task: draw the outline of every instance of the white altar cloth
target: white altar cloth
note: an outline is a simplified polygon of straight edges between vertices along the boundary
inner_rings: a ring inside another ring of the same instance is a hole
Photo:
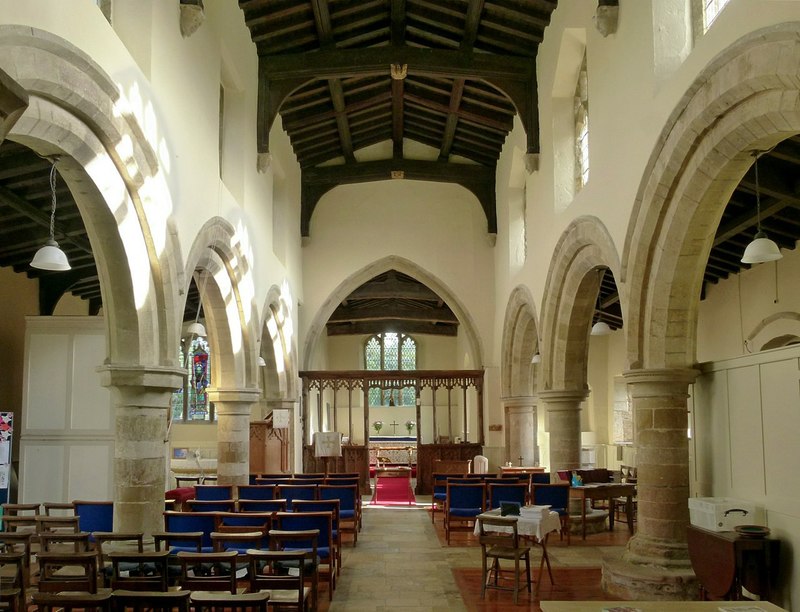
[[[522,536],[535,536],[538,542],[542,542],[547,534],[554,531],[559,531],[561,527],[560,517],[557,512],[551,511],[548,514],[541,517],[520,515],[516,516],[509,515],[504,518],[517,518],[517,526],[518,534]],[[483,516],[488,517],[495,517],[500,516],[500,509],[494,509],[479,515],[479,518]],[[492,525],[492,531],[511,532],[512,528]],[[480,532],[477,519],[475,522],[474,534],[478,536]]]

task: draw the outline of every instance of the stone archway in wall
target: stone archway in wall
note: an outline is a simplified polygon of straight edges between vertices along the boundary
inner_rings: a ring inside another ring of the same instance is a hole
[[[295,344],[293,322],[290,306],[291,296],[273,285],[268,292],[263,315],[264,322],[261,327],[260,354],[266,364],[261,367],[263,374],[261,381],[263,397],[261,414],[257,415],[257,421],[251,424],[250,436],[251,444],[251,471],[266,472],[285,472],[294,470],[296,452],[294,441],[299,430],[297,409],[299,401],[297,384],[298,378],[296,354],[292,348]],[[288,427],[275,427],[282,420],[274,418],[275,410],[288,411]],[[268,421],[262,421],[269,413],[274,417]]]
[[[244,297],[253,295],[253,281],[249,261],[240,248],[235,231],[228,222],[219,217],[208,221],[200,231],[187,259],[187,275],[193,272],[203,306],[206,330],[213,355],[211,362],[212,378],[209,399],[214,402],[217,419],[217,471],[219,484],[247,484],[249,480],[249,426],[252,409],[260,397],[256,329],[259,319],[254,302]]]
[[[166,469],[166,415],[171,391],[181,384],[176,350],[180,329],[172,315],[177,309],[177,287],[181,284],[180,249],[163,211],[169,209],[170,197],[156,151],[147,140],[116,84],[87,55],[65,40],[43,31],[21,26],[0,26],[0,68],[27,92],[29,105],[6,136],[44,155],[60,154],[59,172],[70,187],[86,228],[100,278],[107,338],[107,356],[101,370],[101,382],[111,388],[115,424],[107,431],[99,431],[96,439],[53,438],[67,454],[91,453],[96,458],[98,448],[105,446],[113,462],[106,470],[113,473],[114,530],[150,533],[163,527],[163,497]],[[20,458],[32,472],[53,473],[53,464],[37,470],[35,449]],[[67,461],[53,477],[66,483],[86,476],[83,472],[72,474]],[[99,479],[104,467],[102,460],[97,465]]]
[[[318,340],[325,331],[325,325],[335,309],[350,293],[363,284],[378,275],[393,269],[412,277],[426,285],[443,299],[457,317],[465,334],[466,344],[471,362],[480,368],[484,362],[482,345],[474,322],[466,309],[451,290],[440,280],[410,260],[397,256],[389,256],[366,266],[345,279],[337,286],[326,301],[322,304],[309,327],[306,337],[303,354],[303,370],[311,369]]]
[[[550,470],[580,468],[580,404],[588,395],[587,375],[589,334],[596,300],[600,287],[600,271],[608,267],[617,279],[620,269],[618,255],[611,236],[600,220],[594,217],[584,216],[576,219],[567,227],[556,245],[545,287],[542,321],[542,369],[538,396],[540,404],[546,409],[549,423]],[[623,313],[625,309],[623,287],[619,286]]]
[[[638,532],[630,542],[622,564],[605,563],[603,582],[609,592],[641,599],[668,583],[677,598],[687,598],[695,587],[686,545],[686,526],[689,522],[687,499],[689,494],[686,419],[688,385],[694,380],[698,313],[703,273],[727,198],[752,163],[751,150],[768,148],[800,131],[800,79],[796,67],[800,61],[800,22],[792,22],[751,33],[722,52],[696,79],[670,117],[643,173],[625,243],[622,278],[628,291],[627,350],[630,371],[625,374],[636,425],[638,481]],[[647,566],[647,570],[635,571],[637,566]]]
[[[533,299],[527,287],[519,286],[512,291],[506,309],[503,332],[501,366],[502,401],[504,413],[504,432],[505,452],[504,461],[511,461],[516,463],[519,457],[523,457],[523,465],[539,465],[540,460],[538,440],[538,418],[534,392],[536,367],[531,361],[532,357],[540,351],[537,326]]]

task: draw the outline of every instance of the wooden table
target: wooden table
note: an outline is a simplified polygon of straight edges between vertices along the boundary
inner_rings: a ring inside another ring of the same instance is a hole
[[[738,599],[742,597],[742,587],[766,600],[771,597],[773,588],[778,582],[780,540],[765,538],[744,537],[733,531],[716,532],[691,525],[687,529],[688,550],[693,569],[701,585],[701,596],[719,599]]]
[[[582,486],[570,487],[570,497],[581,499],[582,539],[586,539],[586,500],[603,499],[608,500],[609,516],[609,530],[613,530],[615,497],[626,497],[626,514],[629,531],[633,535],[633,498],[636,494],[636,485],[628,483],[592,483]]]
[[[721,606],[732,609],[740,608],[753,610],[758,609],[768,612],[786,612],[785,609],[765,601],[707,601],[703,602],[699,601],[541,601],[540,605],[542,612],[600,612],[617,607],[645,612],[698,612],[719,611]]]

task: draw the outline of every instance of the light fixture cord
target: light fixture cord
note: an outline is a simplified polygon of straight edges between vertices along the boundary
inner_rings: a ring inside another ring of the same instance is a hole
[[[760,208],[761,204],[760,199],[760,189],[759,185],[758,164],[758,159],[759,155],[757,151],[753,151],[754,161],[754,167],[755,189],[756,193],[757,213],[757,232],[761,232]]]
[[[57,201],[56,192],[56,162],[54,161],[51,167],[50,177],[51,197],[52,200],[51,205],[51,211],[49,231],[51,241],[55,241],[54,234],[54,221]]]

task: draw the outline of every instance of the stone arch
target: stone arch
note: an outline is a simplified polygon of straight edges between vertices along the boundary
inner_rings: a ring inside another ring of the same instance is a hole
[[[747,336],[745,343],[748,352],[761,351],[785,346],[796,343],[796,339],[800,336],[800,313],[792,311],[783,311],[769,316],[760,321]]]
[[[268,292],[264,310],[264,322],[261,328],[261,355],[266,362],[265,373],[265,392],[267,400],[286,399],[292,399],[297,397],[297,365],[291,342],[291,329],[287,330],[285,326],[287,321],[291,323],[290,309],[286,302],[286,298],[280,288],[273,285]]]
[[[623,283],[629,288],[627,345],[630,368],[685,368],[695,362],[698,309],[704,269],[719,221],[730,194],[752,163],[750,150],[767,148],[800,131],[800,75],[795,68],[800,60],[800,22],[790,22],[751,33],[724,51],[699,75],[672,113],[650,158],[639,187],[623,253]]]
[[[443,299],[455,314],[463,327],[470,358],[475,367],[483,367],[483,352],[476,326],[468,312],[455,295],[443,282],[413,262],[400,256],[393,255],[381,259],[370,264],[346,278],[336,287],[326,301],[321,305],[308,329],[303,354],[303,369],[310,369],[317,342],[324,329],[326,323],[338,304],[359,286],[378,275],[393,269],[412,277],[426,285]]]
[[[545,287],[542,321],[542,390],[586,390],[589,333],[595,302],[600,286],[600,276],[596,271],[607,267],[619,279],[619,258],[611,236],[600,220],[595,217],[585,216],[576,219],[566,228],[555,248]],[[625,310],[622,288],[618,282],[624,314]]]
[[[177,309],[177,285],[181,285],[180,248],[165,215],[152,213],[158,208],[168,207],[169,194],[155,152],[111,79],[80,49],[53,34],[23,26],[0,26],[0,67],[29,93],[29,105],[7,136],[42,154],[60,154],[59,171],[72,191],[87,230],[100,278],[108,341],[108,361],[113,364],[137,364],[174,369],[177,365],[176,347],[179,341],[179,329],[170,315]]]
[[[534,369],[530,361],[534,354],[540,351],[535,310],[533,299],[528,288],[521,285],[514,288],[507,304],[504,322],[502,345],[501,371],[502,397],[531,396],[534,390]]]
[[[187,258],[186,276],[193,274],[200,293],[210,342],[216,358],[212,362],[212,385],[218,390],[233,390],[254,389],[258,388],[258,359],[255,327],[259,319],[253,301],[247,301],[245,295],[252,295],[252,279],[248,260],[240,248],[233,226],[222,218],[215,217],[204,224],[197,236]]]

